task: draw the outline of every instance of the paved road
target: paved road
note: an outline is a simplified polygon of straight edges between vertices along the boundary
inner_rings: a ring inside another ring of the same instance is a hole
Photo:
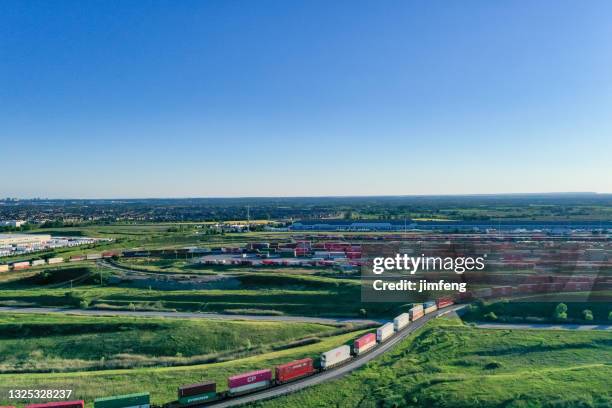
[[[612,325],[593,325],[571,324],[533,324],[489,323],[475,323],[474,326],[478,328],[497,329],[518,329],[525,330],[523,329],[544,330],[579,330],[577,331],[586,330],[612,330]]]
[[[428,321],[438,316],[452,312],[464,307],[464,305],[457,305],[429,314],[409,325],[406,329],[396,336],[361,357],[352,360],[347,364],[331,370],[288,384],[275,387],[256,393],[234,398],[211,404],[205,405],[209,407],[222,408],[236,406],[276,397],[294,392],[315,385],[344,376],[383,354],[420,328]]]
[[[195,318],[217,320],[245,320],[268,321],[297,322],[301,322],[325,324],[329,324],[333,325],[350,323],[357,324],[378,324],[382,321],[370,319],[342,318],[322,318],[302,316],[272,316],[266,315],[226,314],[188,312],[141,311],[108,310],[88,309],[53,308],[48,307],[0,307],[0,313],[48,314],[78,315],[89,316],[117,316],[140,317],[156,317],[179,318]]]

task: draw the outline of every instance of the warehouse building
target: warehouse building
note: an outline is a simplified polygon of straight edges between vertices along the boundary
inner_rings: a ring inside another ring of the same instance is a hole
[[[42,245],[47,242],[51,240],[51,236],[47,234],[0,234],[0,247],[14,246],[21,245],[25,246],[34,245]]]
[[[18,228],[27,223],[25,222],[27,221],[19,220],[2,220],[4,221],[0,221],[0,227],[9,227]]]

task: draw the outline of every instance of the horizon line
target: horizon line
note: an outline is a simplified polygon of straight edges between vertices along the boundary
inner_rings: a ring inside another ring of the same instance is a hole
[[[392,194],[370,195],[315,195],[293,196],[276,196],[272,195],[268,196],[168,196],[146,197],[58,197],[54,198],[48,197],[8,197],[0,198],[0,201],[21,200],[47,200],[51,201],[70,200],[119,200],[123,201],[130,200],[178,200],[201,199],[305,199],[309,198],[313,199],[320,198],[410,198],[443,197],[484,197],[507,196],[549,196],[562,195],[566,196],[577,195],[597,195],[601,196],[612,195],[612,192],[575,191],[573,192],[533,192],[511,193],[473,193],[441,194],[404,194],[396,195]]]

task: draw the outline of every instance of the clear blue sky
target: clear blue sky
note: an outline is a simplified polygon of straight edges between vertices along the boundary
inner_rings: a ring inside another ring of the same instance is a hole
[[[612,2],[608,1],[265,1],[13,1],[0,2],[0,197],[132,197],[458,194],[473,193],[580,191],[612,192]]]

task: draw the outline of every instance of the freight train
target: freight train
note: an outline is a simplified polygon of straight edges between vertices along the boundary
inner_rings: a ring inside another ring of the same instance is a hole
[[[390,339],[409,326],[410,322],[420,318],[425,314],[431,313],[439,309],[450,306],[455,302],[450,298],[441,298],[434,302],[427,302],[425,308],[421,305],[416,305],[407,313],[403,313],[393,319],[393,322],[386,323],[377,329],[375,333],[368,333],[355,340],[352,346],[343,345],[322,353],[318,359],[308,358],[293,361],[279,365],[271,369],[263,369],[251,371],[231,376],[227,379],[228,390],[223,392],[217,392],[217,384],[213,381],[207,381],[178,387],[177,400],[164,405],[164,408],[174,408],[193,407],[224,399],[252,393],[301,379],[345,364],[357,357],[372,351],[380,344]],[[139,393],[126,395],[98,398],[94,400],[94,408],[150,408],[150,393]],[[30,404],[25,408],[83,408],[83,401],[63,401],[41,404]]]
[[[409,326],[411,319],[410,313],[402,313],[390,322],[384,324],[378,328],[375,333],[368,333],[356,339],[352,346],[343,345],[322,353],[317,360],[310,358],[301,359],[282,364],[270,369],[261,369],[232,376],[227,379],[228,390],[224,392],[217,392],[215,383],[211,381],[186,386],[178,388],[178,400],[166,405],[166,408],[176,408],[187,407],[259,391],[301,379],[343,365],[356,358],[370,352],[379,345],[387,341]],[[414,315],[416,319],[440,309],[453,305],[454,301],[449,297],[444,297],[436,301],[426,302],[426,306],[416,305],[410,310],[417,311]]]
[[[373,350],[381,344],[389,340],[408,327],[410,322],[420,318],[424,315],[455,304],[452,298],[446,297],[430,302],[426,302],[426,308],[421,305],[416,305],[407,313],[403,313],[378,328],[375,333],[368,333],[357,338],[351,346],[343,345],[322,353],[317,359],[305,358],[278,365],[272,368],[266,368],[233,375],[227,378],[227,391],[217,392],[217,383],[213,381],[204,381],[199,383],[181,386],[177,389],[177,400],[163,405],[163,408],[189,408],[260,391],[302,379],[343,365]],[[150,393],[145,393],[132,394],[98,398],[94,400],[94,408],[150,408]],[[26,408],[83,408],[83,400],[26,405]]]

